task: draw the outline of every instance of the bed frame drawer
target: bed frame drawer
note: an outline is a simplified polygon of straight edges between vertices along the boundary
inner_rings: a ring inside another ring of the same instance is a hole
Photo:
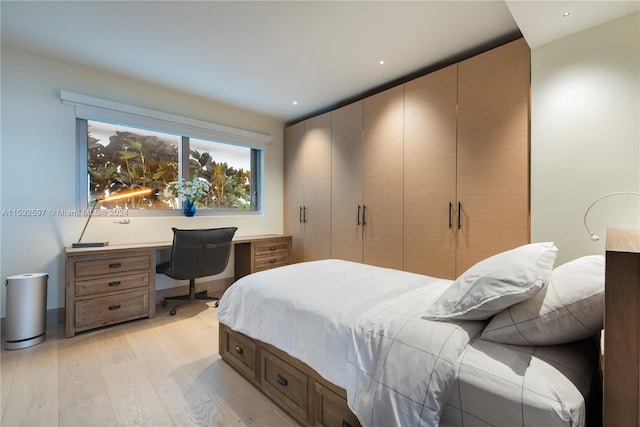
[[[221,343],[220,353],[231,365],[243,374],[246,378],[255,383],[256,381],[256,345],[252,341],[228,328],[226,328],[220,331],[224,336]]]
[[[324,426],[329,427],[361,427],[356,417],[348,408],[345,390],[328,382],[307,365],[275,347],[235,331],[220,322],[219,327],[219,348],[222,359],[258,388],[302,425],[308,427]],[[245,356],[249,347],[255,354],[255,370],[251,370],[247,364],[240,362],[233,346],[233,342],[243,343]]]
[[[272,399],[289,409],[293,415],[297,416],[302,420],[306,420],[308,411],[308,377],[302,372],[268,351],[264,350],[261,353],[261,373],[260,382],[263,389]]]
[[[314,385],[315,395],[315,426],[331,427],[335,426],[348,427],[359,427],[361,426],[356,416],[349,409],[345,399],[321,384],[316,381]]]

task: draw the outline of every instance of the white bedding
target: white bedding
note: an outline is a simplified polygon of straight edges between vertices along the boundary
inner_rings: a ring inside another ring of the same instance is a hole
[[[433,303],[446,287],[439,283],[420,288],[383,302],[371,308],[358,318],[349,350],[347,394],[349,405],[364,426],[439,426],[440,416],[455,383],[457,360],[471,340],[482,332],[486,322],[474,321],[455,321],[445,322],[422,319],[425,309]]]
[[[445,285],[451,282],[411,273],[339,260],[323,260],[296,264],[256,273],[243,277],[226,290],[219,303],[218,318],[220,322],[246,335],[275,346],[310,366],[326,379],[342,388],[346,386],[346,359],[353,326],[358,316],[377,303],[406,292],[439,282]]]
[[[563,345],[534,347],[499,344],[477,338],[465,351],[458,362],[457,378],[441,419],[441,427],[462,426],[488,427],[493,426],[528,426],[532,427],[577,426],[584,425],[586,418],[584,396],[588,395],[594,367],[594,343],[586,341]]]
[[[486,323],[475,321],[441,322],[421,319],[422,310],[445,290],[452,281],[344,261],[325,260],[291,265],[246,276],[230,287],[221,299],[218,314],[220,322],[251,337],[273,345],[307,364],[329,381],[347,390],[349,405],[364,426],[421,426],[436,425],[451,426],[521,425],[525,426],[582,425],[584,421],[584,403],[581,392],[586,395],[591,373],[586,350],[556,347],[527,347],[503,345],[477,339]]]

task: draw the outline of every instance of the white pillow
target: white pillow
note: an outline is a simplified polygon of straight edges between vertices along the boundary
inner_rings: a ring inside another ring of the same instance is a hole
[[[467,320],[484,320],[512,305],[527,299],[537,293],[549,279],[555,261],[557,250],[553,242],[529,244],[498,254],[479,262],[467,270],[456,280],[450,286],[426,312],[423,318],[434,320],[456,319]]]
[[[546,287],[529,300],[519,303],[496,315],[489,323],[483,332],[482,338],[500,343],[520,345],[557,345],[584,339],[594,335],[603,328],[605,265],[604,255],[594,255],[579,258],[562,265],[553,270],[550,281]]]

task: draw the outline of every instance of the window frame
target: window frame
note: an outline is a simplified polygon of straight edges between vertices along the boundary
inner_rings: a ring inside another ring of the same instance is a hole
[[[189,156],[188,143],[189,137],[206,140],[215,143],[243,146],[251,149],[251,189],[252,193],[250,209],[244,210],[229,208],[203,208],[198,210],[198,216],[262,215],[264,182],[264,150],[274,139],[268,135],[197,120],[184,117],[100,99],[61,90],[61,99],[63,104],[75,106],[76,115],[76,162],[77,166],[76,181],[76,208],[81,209],[89,209],[88,138],[88,121],[91,120],[183,136],[179,148],[179,174],[182,178],[189,170]],[[128,209],[128,216],[151,217],[182,215],[181,209],[156,208],[152,209]]]

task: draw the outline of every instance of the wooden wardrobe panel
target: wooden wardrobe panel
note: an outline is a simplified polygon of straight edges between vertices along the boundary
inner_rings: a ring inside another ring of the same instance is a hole
[[[331,111],[305,121],[305,133],[303,145],[304,157],[304,206],[307,210],[303,213],[304,225],[304,241],[303,260],[307,261],[330,258],[331,252]]]
[[[457,235],[457,247],[458,251],[457,270],[458,275],[480,260],[497,253],[529,242],[529,101],[530,79],[530,50],[523,38],[458,63],[458,180],[457,195],[462,208],[459,213],[462,226]]]
[[[332,200],[331,205],[332,209],[331,254],[332,258],[347,260],[357,262],[362,262],[362,248],[363,244],[361,228],[358,224],[358,205],[362,205],[363,195],[363,161],[362,157],[363,131],[363,102],[359,101],[332,111]]]
[[[284,233],[292,236],[292,243],[291,258],[292,262],[298,262],[302,261],[303,235],[303,225],[300,221],[300,209],[304,203],[303,182],[303,173],[304,169],[303,165],[302,142],[304,138],[304,134],[305,126],[304,122],[300,122],[284,129]]]
[[[456,169],[456,114],[457,92],[457,65],[453,65],[409,82],[405,84],[404,103],[404,270],[444,278],[455,278],[455,253]]]
[[[366,208],[366,223],[364,231],[363,263],[403,270],[403,120],[403,86],[398,86],[364,99],[364,204]]]

